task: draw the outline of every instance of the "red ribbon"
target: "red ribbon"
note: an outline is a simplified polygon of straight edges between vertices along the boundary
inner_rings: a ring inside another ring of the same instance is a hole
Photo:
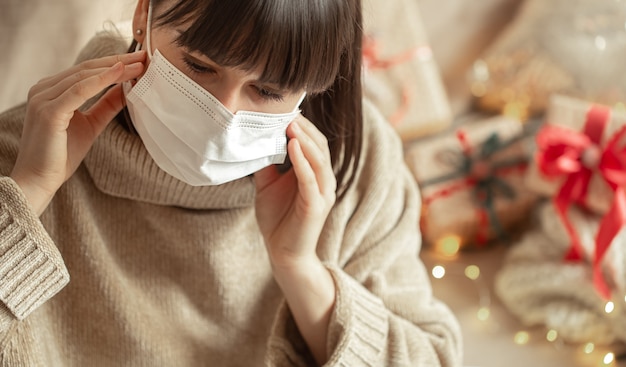
[[[456,137],[461,147],[461,155],[465,158],[458,162],[460,171],[454,173],[450,176],[444,176],[421,182],[422,187],[449,180],[453,180],[458,177],[462,179],[452,183],[424,198],[424,208],[428,207],[433,201],[450,196],[457,192],[470,187],[475,187],[488,180],[491,184],[489,190],[495,190],[492,186],[496,177],[503,177],[511,173],[524,172],[528,166],[526,157],[514,159],[508,162],[489,162],[489,156],[506,147],[516,139],[504,143],[499,140],[488,139],[479,146],[474,148],[463,130],[457,130]],[[481,205],[477,209],[478,229],[475,241],[480,247],[488,243],[491,228],[500,228],[500,223],[491,223],[490,213],[493,209],[493,203],[486,197],[485,192],[478,191],[475,197]],[[487,145],[491,146],[488,153],[482,152]],[[422,219],[424,224],[428,214],[424,213]],[[482,151],[474,155],[475,148]]]
[[[417,47],[383,60],[380,56],[380,46],[377,40],[369,36],[364,36],[362,52],[363,60],[363,65],[366,70],[385,70],[395,66],[409,61],[419,56],[430,56],[432,52],[429,46],[425,46]],[[398,125],[405,117],[408,112],[412,95],[407,85],[404,85],[402,89],[401,104],[397,110],[388,119],[393,126]]]
[[[555,126],[546,126],[539,131],[537,138],[538,151],[536,157],[537,162],[542,173],[549,178],[566,178],[555,197],[554,202],[557,212],[567,231],[572,245],[565,256],[566,260],[581,261],[583,252],[580,240],[567,215],[568,206],[576,203],[584,206],[584,202],[592,175],[596,172],[606,181],[614,193],[613,201],[610,209],[602,219],[595,241],[596,252],[593,261],[593,277],[594,285],[601,296],[606,299],[610,298],[610,290],[602,273],[601,262],[612,241],[626,222],[626,194],[623,189],[626,184],[626,149],[621,142],[626,135],[626,126],[622,127],[610,140],[604,148],[600,148],[601,138],[610,119],[611,110],[607,107],[595,105],[588,110],[585,126],[582,133],[568,129]]]

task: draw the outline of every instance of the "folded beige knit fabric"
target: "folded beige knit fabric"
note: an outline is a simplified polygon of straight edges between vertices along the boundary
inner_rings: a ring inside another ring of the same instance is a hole
[[[577,231],[585,250],[583,262],[565,262],[564,256],[569,247],[569,238],[551,202],[547,202],[538,209],[539,226],[527,234],[511,249],[496,278],[495,291],[506,307],[526,325],[544,325],[548,328],[556,330],[562,339],[572,342],[593,342],[597,344],[608,344],[616,342],[626,342],[626,310],[623,306],[626,280],[626,234],[624,230],[616,237],[603,260],[602,267],[603,273],[613,292],[615,308],[612,312],[607,313],[605,308],[608,301],[599,296],[593,284],[591,263],[595,254],[594,237],[601,217],[581,211],[577,207],[570,208],[569,217]]]

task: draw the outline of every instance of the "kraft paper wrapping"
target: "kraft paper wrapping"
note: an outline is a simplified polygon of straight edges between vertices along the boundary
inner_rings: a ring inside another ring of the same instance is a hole
[[[396,1],[368,0],[363,3],[365,40],[364,45],[364,69],[363,86],[365,96],[371,100],[395,128],[404,142],[442,131],[450,126],[452,119],[452,112],[438,66],[433,56],[425,30],[422,23],[417,2],[405,0]]]
[[[497,116],[479,122],[466,124],[450,133],[414,143],[407,148],[406,159],[420,187],[423,203],[423,212],[421,225],[425,242],[432,245],[449,236],[459,236],[462,248],[479,247],[495,239],[503,239],[515,231],[513,227],[522,226],[526,223],[531,209],[537,200],[537,195],[527,190],[524,185],[524,177],[529,157],[527,144],[530,138],[522,135],[523,131],[522,125],[514,119],[503,116]],[[471,183],[473,168],[469,168],[462,175],[449,179],[456,172],[460,173],[458,168],[441,160],[446,155],[463,156],[462,146],[456,134],[460,130],[466,135],[466,141],[473,150],[471,155],[476,155],[490,138],[492,142],[494,137],[505,145],[483,159],[471,165],[477,167],[484,163],[491,169],[484,180]],[[493,200],[489,206],[496,219],[485,215],[489,211],[475,190],[484,181],[492,182]]]

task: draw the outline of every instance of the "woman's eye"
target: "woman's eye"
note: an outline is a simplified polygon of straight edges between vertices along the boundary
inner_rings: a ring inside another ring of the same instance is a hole
[[[215,72],[212,68],[200,65],[186,58],[183,59],[183,60],[189,70],[195,73],[202,74],[210,73],[214,73]]]
[[[271,91],[265,88],[260,87],[256,87],[257,91],[258,94],[263,98],[268,100],[279,101],[279,102],[284,100],[284,96],[282,94]]]

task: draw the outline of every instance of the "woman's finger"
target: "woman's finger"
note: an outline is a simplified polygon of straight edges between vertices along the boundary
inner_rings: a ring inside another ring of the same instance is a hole
[[[94,132],[94,138],[101,132],[108,123],[114,119],[116,115],[120,112],[124,105],[122,86],[120,83],[111,88],[96,102],[84,114],[86,119],[92,127]]]
[[[316,202],[315,198],[319,197],[320,193],[317,178],[313,169],[306,158],[301,145],[297,139],[292,139],[288,144],[288,151],[293,165],[293,169],[297,179],[298,190],[303,198],[308,199],[306,204],[311,204]]]
[[[300,114],[295,120],[295,121],[302,129],[307,135],[311,137],[316,144],[323,152],[327,153],[328,158],[330,159],[330,151],[328,147],[328,141],[325,135],[309,120]]]
[[[55,75],[43,79],[30,89],[29,94],[29,99],[42,91],[50,88],[70,76],[86,70],[107,68],[111,67],[119,62],[128,65],[140,62],[144,62],[146,58],[146,51],[139,51],[136,52],[118,55],[114,55],[92,60],[85,61],[61,72]]]
[[[110,68],[97,68],[95,69],[91,69],[81,70],[76,73],[70,75],[53,86],[45,90],[43,90],[35,97],[43,100],[51,100],[57,98],[73,85],[81,81],[100,74],[108,70]],[[118,83],[135,78],[140,75],[144,68],[143,63],[139,62],[124,66],[124,71],[117,81],[116,79],[113,83]]]
[[[297,141],[303,156],[307,164],[311,169],[316,180],[319,192],[323,193],[334,192],[336,188],[336,180],[333,172],[327,145],[320,144],[303,129],[298,122],[291,123],[289,130],[293,135],[292,139]],[[292,160],[294,167],[296,163]]]
[[[90,98],[101,92],[105,88],[113,84],[123,75],[125,67],[123,63],[119,62],[110,68],[96,75],[91,76],[76,83],[71,86],[60,95],[54,102],[58,102],[58,112],[62,114],[65,113],[73,113]]]

